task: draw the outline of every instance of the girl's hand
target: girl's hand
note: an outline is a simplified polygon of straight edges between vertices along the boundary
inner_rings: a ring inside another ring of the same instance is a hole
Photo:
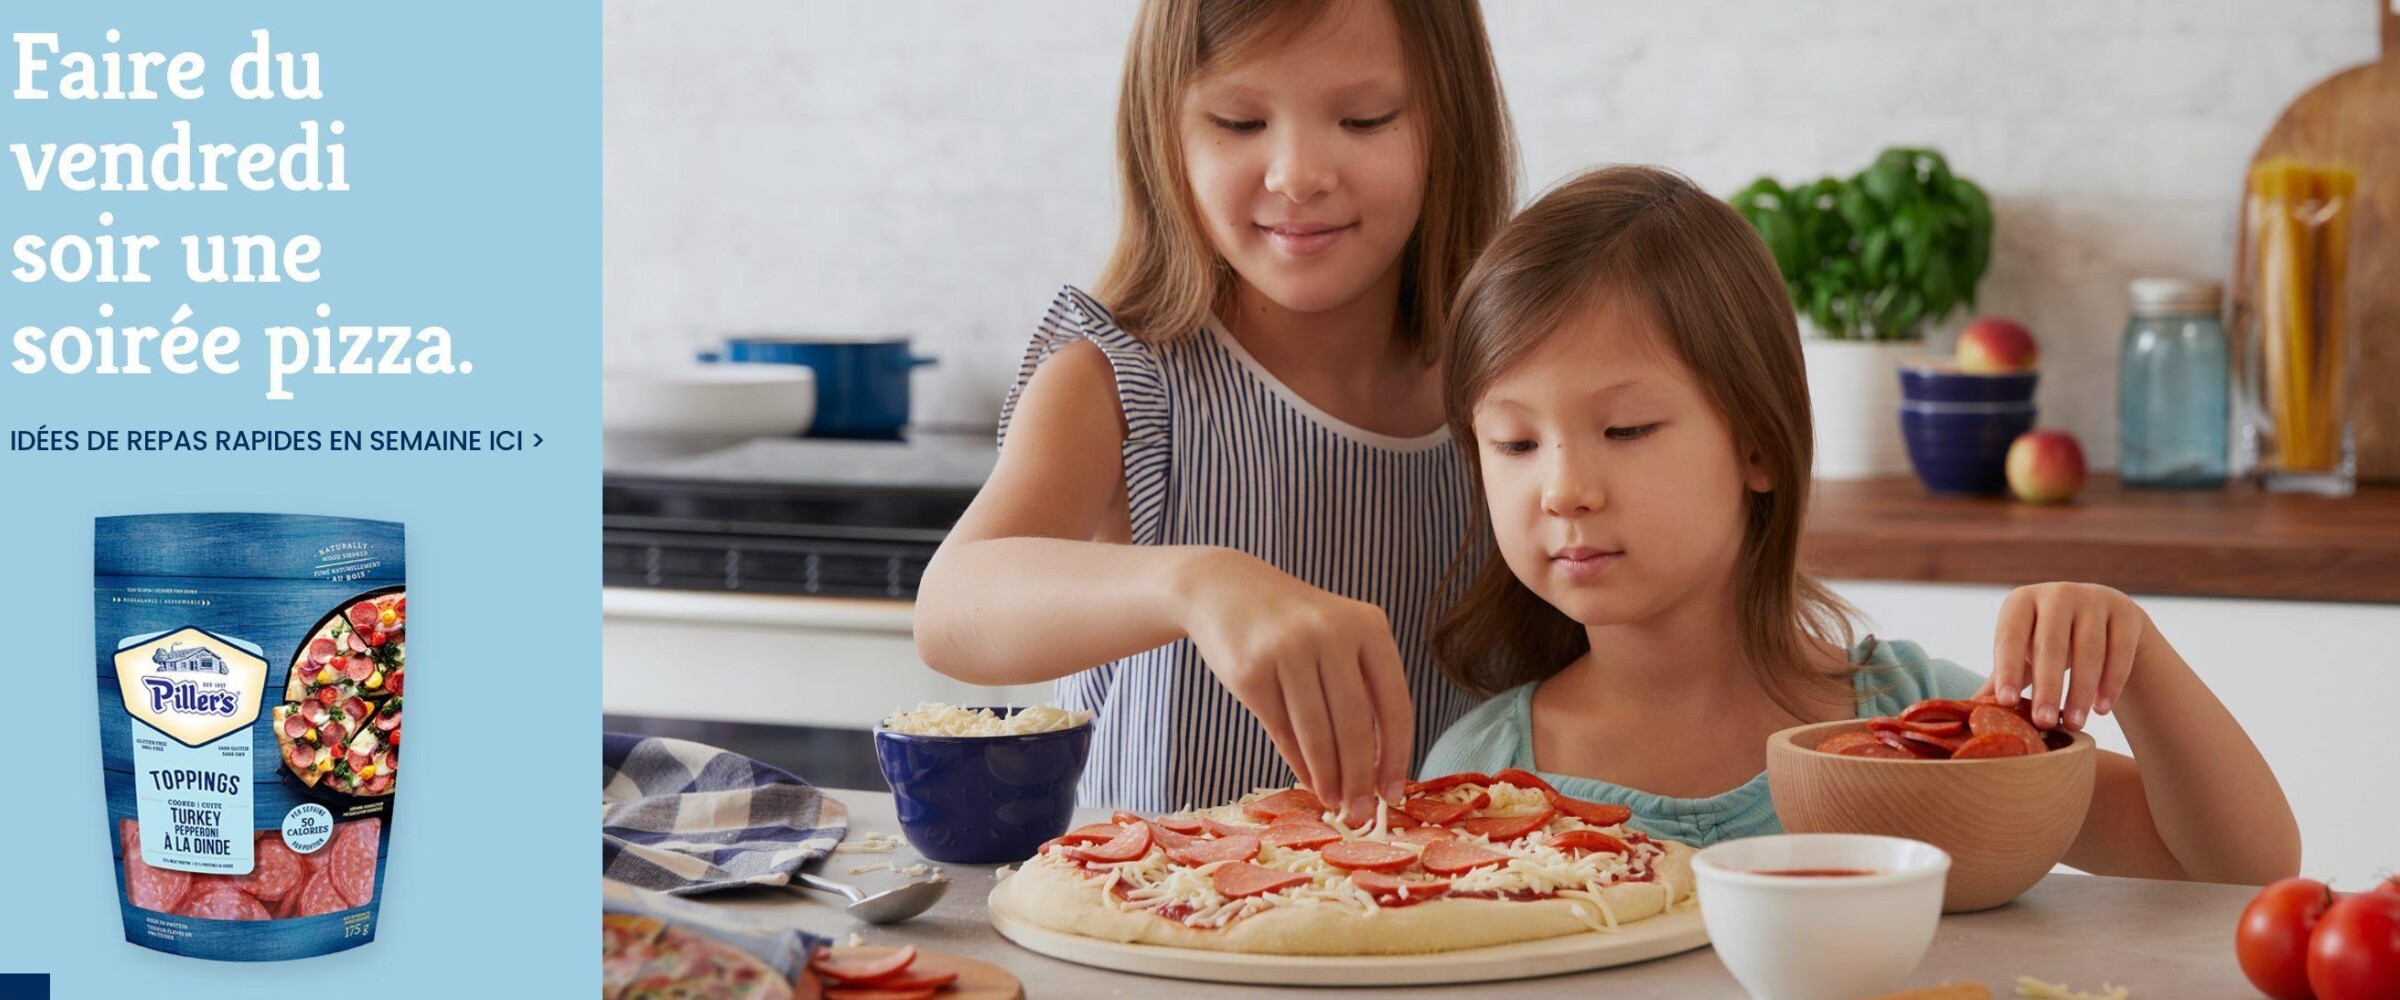
[[[2011,707],[2030,683],[2034,721],[2044,728],[2056,727],[2062,719],[2069,728],[2081,729],[2090,713],[2109,714],[2123,692],[2140,651],[2154,636],[2150,619],[2129,597],[2113,588],[2092,584],[2053,582],[2018,588],[2005,599],[1999,613],[1991,676],[1983,689]]]
[[[1256,716],[1302,784],[1349,818],[1369,817],[1377,796],[1400,802],[1413,741],[1413,711],[1402,662],[1388,619],[1380,607],[1317,589],[1250,555],[1232,550],[1210,550],[1195,568],[1184,628],[1213,674]]]

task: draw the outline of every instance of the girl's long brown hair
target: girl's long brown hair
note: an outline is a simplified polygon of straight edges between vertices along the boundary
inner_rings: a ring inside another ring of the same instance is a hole
[[[1094,291],[1126,331],[1157,342],[1198,331],[1210,313],[1228,308],[1236,286],[1230,269],[1212,247],[1200,223],[1184,164],[1179,112],[1187,91],[1212,70],[1289,39],[1347,0],[1145,0],[1127,48],[1116,128],[1122,204],[1118,239]],[[1407,84],[1426,161],[1425,188],[1417,227],[1405,250],[1399,316],[1401,341],[1432,360],[1452,292],[1484,242],[1498,229],[1513,204],[1514,152],[1504,99],[1476,0],[1389,0],[1401,34]]]
[[[1478,467],[1474,526],[1453,572],[1482,560],[1461,598],[1436,624],[1432,645],[1443,672],[1462,687],[1484,694],[1547,678],[1589,649],[1587,630],[1528,589],[1497,556],[1472,423],[1473,409],[1490,387],[1576,314],[1607,300],[1646,309],[1727,423],[1738,446],[1758,457],[1773,487],[1746,493],[1746,520],[1734,578],[1743,652],[1765,690],[1785,710],[1806,718],[1808,696],[1830,697],[1839,674],[1812,649],[1817,642],[1851,645],[1850,608],[1798,567],[1798,544],[1809,491],[1812,447],[1809,398],[1795,316],[1775,264],[1761,238],[1732,208],[1674,173],[1647,167],[1612,167],[1585,173],[1546,193],[1501,231],[1469,271],[1449,319],[1443,395],[1452,432]]]

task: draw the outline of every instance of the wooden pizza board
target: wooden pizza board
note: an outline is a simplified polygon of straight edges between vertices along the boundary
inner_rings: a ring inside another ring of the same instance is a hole
[[[917,959],[910,966],[911,971],[933,972],[955,970],[960,973],[957,980],[937,993],[941,1000],[1022,1000],[1024,993],[1018,980],[1008,971],[990,963],[967,957],[919,948]],[[835,959],[869,959],[891,954],[896,948],[871,946],[837,946],[831,949]]]
[[[2351,382],[2358,478],[2363,482],[2400,481],[2400,278],[2400,167],[2400,0],[2371,0],[2379,12],[2381,59],[2331,75],[2294,100],[2266,134],[2251,163],[2284,156],[2316,163],[2340,163],[2356,170],[2359,205],[2353,210],[2348,285],[2348,333],[2356,341],[2356,365]],[[2234,277],[2233,336],[2238,344],[2248,342],[2248,309],[2241,274]],[[2246,231],[2246,208],[2237,214]]]
[[[1182,979],[1287,986],[1407,986],[1509,980],[1591,970],[1649,960],[1690,950],[1709,943],[1698,907],[1687,904],[1665,914],[1629,924],[1616,933],[1579,933],[1537,941],[1420,955],[1334,956],[1263,955],[1123,943],[1056,932],[992,913],[994,928],[1019,946],[1054,958],[1122,972]]]

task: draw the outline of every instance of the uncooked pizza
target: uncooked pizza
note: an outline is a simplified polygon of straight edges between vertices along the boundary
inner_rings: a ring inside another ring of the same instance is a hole
[[[1493,775],[1459,774],[1412,783],[1403,804],[1381,806],[1367,827],[1347,827],[1304,789],[1261,790],[1227,806],[1152,818],[1117,812],[1111,822],[1080,827],[1049,843],[995,888],[989,901],[994,913],[1055,931],[1129,943],[1256,953],[1324,955],[1423,954],[1615,930],[1683,904],[1693,893],[1687,845],[1654,839],[1626,827],[1630,809],[1565,797],[1536,775],[1513,769]]]

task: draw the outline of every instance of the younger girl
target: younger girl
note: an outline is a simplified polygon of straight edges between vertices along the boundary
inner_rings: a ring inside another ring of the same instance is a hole
[[[1259,786],[1300,782],[1355,815],[1381,793],[1396,800],[1417,752],[1474,702],[1439,676],[1424,643],[1442,572],[1470,517],[1468,472],[1444,425],[1433,358],[1451,290],[1510,208],[1511,155],[1502,101],[1478,9],[1472,0],[1152,0],[1143,4],[1126,61],[1117,135],[1125,211],[1116,249],[1093,295],[1068,288],[1041,324],[1002,419],[1003,449],[995,472],[927,569],[918,600],[917,646],[928,665],[972,683],[1018,684],[1059,677],[1061,704],[1095,712],[1098,726],[1078,795],[1084,804],[1158,811],[1228,800]]]
[[[1440,738],[1423,769],[1427,775],[1517,767],[1545,775],[1568,796],[1625,803],[1648,832],[1698,845],[1780,830],[1762,774],[1767,736],[1802,723],[1893,713],[1922,698],[1990,695],[2013,705],[2030,683],[2037,724],[2081,726],[2091,712],[2117,712],[2136,757],[2102,753],[2089,817],[2065,862],[2099,874],[2260,883],[2293,874],[2300,854],[2296,826],[2275,779],[2245,734],[2133,602],[2107,587],[2054,583],[2018,589],[2002,604],[1991,681],[1903,642],[1851,638],[1844,605],[1795,566],[1812,459],[1809,406],[1794,313],[1764,244],[1731,208],[1676,176],[1647,168],[1612,168],[1584,175],[1541,198],[1499,234],[1468,276],[1452,319],[1444,392],[1456,435],[1473,448],[1483,509],[1475,537],[1497,550],[1435,632],[1436,655],[1460,685],[1497,695]]]

